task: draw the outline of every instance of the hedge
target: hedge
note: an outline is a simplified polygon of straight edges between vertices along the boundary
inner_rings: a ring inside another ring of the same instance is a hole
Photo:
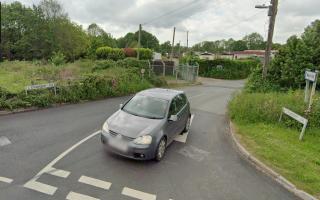
[[[97,58],[100,59],[108,59],[117,61],[118,60],[126,58],[123,50],[118,48],[104,47],[99,47],[96,51]]]
[[[247,78],[250,74],[252,69],[256,68],[260,63],[259,61],[255,60],[237,60],[221,59],[218,59],[214,60],[200,60],[198,61],[199,65],[199,75],[201,76],[213,78],[224,79],[243,79]]]

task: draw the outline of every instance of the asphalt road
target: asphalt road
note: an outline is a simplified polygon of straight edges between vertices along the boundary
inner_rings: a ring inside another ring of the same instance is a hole
[[[190,100],[194,119],[186,142],[173,142],[168,149],[164,160],[159,163],[152,161],[133,161],[105,152],[100,142],[99,134],[92,134],[100,129],[105,119],[118,109],[120,103],[124,102],[129,97],[123,97],[85,103],[5,116],[0,116],[0,137],[7,138],[10,142],[0,146],[0,199],[6,200],[47,199],[93,200],[97,199],[116,200],[152,199],[163,200],[257,200],[273,199],[278,200],[296,199],[293,195],[284,189],[271,179],[257,171],[251,165],[241,158],[235,150],[228,135],[228,121],[226,116],[227,104],[233,93],[242,87],[243,81],[223,81],[204,79],[204,85],[183,88]]]

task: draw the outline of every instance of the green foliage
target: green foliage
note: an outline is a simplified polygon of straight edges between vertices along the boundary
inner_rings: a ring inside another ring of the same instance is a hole
[[[50,60],[50,62],[56,66],[59,66],[65,64],[65,57],[63,53],[59,51],[60,52],[53,52],[53,54]]]
[[[317,20],[307,27],[301,38],[296,37],[298,36],[293,36],[288,39],[286,44],[280,47],[279,52],[271,63],[266,80],[263,80],[261,76],[258,76],[258,71],[250,78],[248,83],[250,91],[261,91],[280,90],[285,91],[291,89],[302,89],[305,85],[304,73],[307,68],[313,70],[320,70],[320,25],[320,20]],[[268,87],[266,88],[266,84]]]
[[[120,48],[103,47],[99,47],[96,51],[97,58],[102,59],[108,59],[116,61],[125,58],[125,54],[124,54],[123,50],[119,49]]]
[[[158,50],[159,48],[159,40],[152,34],[146,31],[142,30],[141,33],[141,47],[153,49],[151,50]],[[118,47],[121,48],[128,48],[126,47],[137,48],[138,46],[138,32],[133,33],[129,32],[131,33],[127,33],[125,36],[118,39]]]
[[[127,68],[134,68],[143,69],[141,68],[147,69],[149,68],[149,64],[147,60],[139,60],[135,58],[125,58],[127,59],[120,60],[117,62],[117,66]]]
[[[117,62],[112,60],[99,60],[97,61],[96,61],[94,66],[92,70],[94,72],[99,70],[103,70],[113,67],[115,67]]]
[[[222,79],[243,79],[247,78],[250,74],[252,69],[255,69],[259,64],[259,62],[255,60],[237,60],[221,59],[218,59],[214,60],[201,60],[198,62],[200,67],[199,72],[200,76],[215,78]],[[220,65],[222,68],[217,67]]]
[[[134,50],[136,50],[138,54],[139,51],[140,59],[141,60],[151,60],[153,56],[153,51],[151,49],[143,48],[137,48]]]
[[[5,58],[9,60],[16,60],[49,59],[53,53],[60,51],[65,55],[67,60],[72,61],[83,56],[86,50],[88,43],[87,35],[82,29],[82,27],[71,22],[63,11],[62,6],[57,1],[51,0],[44,0],[40,2],[39,6],[27,7],[18,2],[14,2],[10,4],[4,3],[1,4],[2,30],[1,32],[2,36],[1,49]]]
[[[184,56],[180,59],[180,63],[185,64],[194,65],[198,65],[201,61],[199,57],[199,56],[192,54],[186,54],[188,55]]]
[[[306,109],[306,105],[304,103],[304,96],[303,91],[295,91],[297,92],[277,93],[242,93],[238,95],[230,102],[229,106],[230,116],[232,119],[246,123],[268,123],[272,124],[277,123],[280,116],[282,107],[285,107],[303,116]],[[308,118],[310,122],[308,126],[311,127],[316,127],[320,128],[319,114],[320,102],[316,101],[311,113]],[[302,126],[294,121],[289,119],[284,120],[289,124],[287,125]]]

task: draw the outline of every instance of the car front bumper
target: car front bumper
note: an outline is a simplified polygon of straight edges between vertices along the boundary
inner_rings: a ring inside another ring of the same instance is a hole
[[[109,143],[111,140],[115,140],[115,137],[108,133],[102,130],[101,133],[101,141],[104,146],[107,150],[122,156],[133,159],[138,160],[149,160],[154,158],[155,156],[155,148],[152,148],[153,145],[138,145],[133,143],[133,141],[125,141],[126,149],[127,150],[121,150],[110,145]]]

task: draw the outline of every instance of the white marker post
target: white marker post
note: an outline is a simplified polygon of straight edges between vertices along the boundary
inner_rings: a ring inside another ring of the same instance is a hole
[[[305,118],[284,107],[282,108],[282,112],[280,116],[279,122],[281,121],[283,114],[285,114],[289,116],[299,122],[303,124],[303,126],[302,130],[300,134],[299,140],[302,140],[308,123],[308,120]]]

